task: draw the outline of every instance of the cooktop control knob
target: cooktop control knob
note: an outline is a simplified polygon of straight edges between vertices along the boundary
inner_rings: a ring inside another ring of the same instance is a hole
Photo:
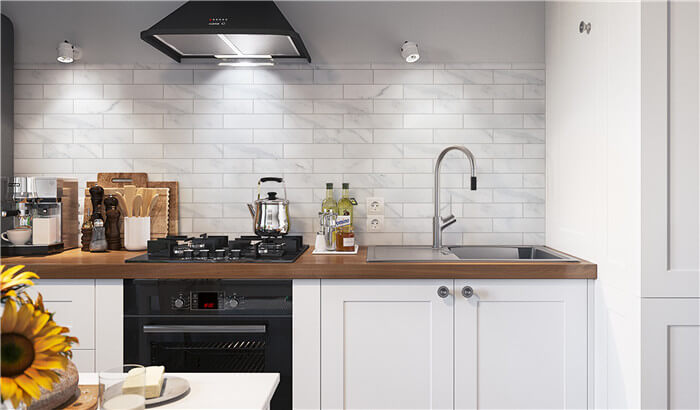
[[[175,298],[173,302],[174,307],[178,309],[180,309],[184,307],[185,305],[185,301],[183,297],[184,296],[180,296],[176,298]]]
[[[237,297],[235,296],[229,296],[231,297],[227,297],[226,303],[226,307],[230,309],[234,309],[235,308],[239,305],[239,301]]]

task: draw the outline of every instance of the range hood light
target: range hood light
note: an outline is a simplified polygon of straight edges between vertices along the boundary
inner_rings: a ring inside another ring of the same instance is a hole
[[[246,59],[272,59],[272,55],[214,55],[215,58],[220,59],[235,59],[239,58]]]
[[[267,66],[274,66],[274,62],[270,61],[261,62],[251,61],[240,61],[236,62],[222,62],[218,63],[218,66],[242,67],[246,67]]]

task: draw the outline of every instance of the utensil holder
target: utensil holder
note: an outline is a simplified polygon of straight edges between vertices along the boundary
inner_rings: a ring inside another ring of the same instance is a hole
[[[151,222],[150,217],[124,217],[124,246],[127,250],[132,251],[145,250],[147,247],[147,243],[150,238],[150,226]]]

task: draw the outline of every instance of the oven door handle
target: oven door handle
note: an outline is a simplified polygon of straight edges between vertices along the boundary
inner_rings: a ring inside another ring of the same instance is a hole
[[[143,325],[143,333],[251,333],[262,334],[266,333],[266,325],[192,325]]]

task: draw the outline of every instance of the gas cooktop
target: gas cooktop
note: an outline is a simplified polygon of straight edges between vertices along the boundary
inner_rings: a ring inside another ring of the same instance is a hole
[[[231,240],[226,236],[211,236],[203,234],[198,237],[170,236],[148,241],[147,253],[125,260],[128,263],[250,263],[258,262],[267,263],[273,262],[292,263],[310,246],[303,244],[302,236],[294,236],[272,237],[244,236]]]

